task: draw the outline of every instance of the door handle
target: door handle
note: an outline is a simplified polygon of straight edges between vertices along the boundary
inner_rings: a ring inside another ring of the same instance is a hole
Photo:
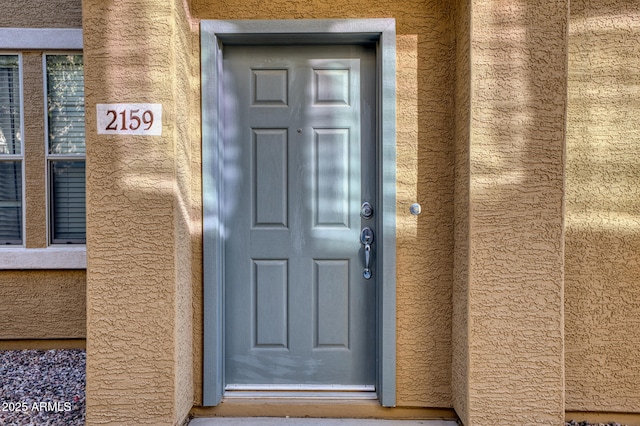
[[[363,272],[363,277],[367,280],[371,278],[372,274],[370,267],[371,255],[371,245],[374,240],[374,232],[370,227],[366,227],[362,229],[360,237],[361,244],[365,245],[364,246],[365,260],[365,266]]]

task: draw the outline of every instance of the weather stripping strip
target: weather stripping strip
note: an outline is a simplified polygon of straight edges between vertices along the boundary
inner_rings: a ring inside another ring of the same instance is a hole
[[[230,384],[225,387],[224,399],[249,399],[254,398],[277,399],[342,399],[373,400],[377,399],[377,394],[373,385],[362,385],[356,386],[340,385],[247,385]]]

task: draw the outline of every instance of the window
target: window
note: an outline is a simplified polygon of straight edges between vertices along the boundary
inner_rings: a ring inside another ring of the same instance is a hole
[[[23,188],[22,125],[22,115],[20,59],[20,55],[0,55],[0,245],[23,245],[23,211],[22,198]]]
[[[0,28],[0,268],[20,270],[45,269],[86,269],[85,190],[84,76],[82,50],[82,30],[78,28]]]
[[[47,95],[47,157],[49,188],[49,223],[50,243],[57,244],[86,243],[85,198],[85,140],[84,85],[83,56],[78,54],[59,55],[45,55]]]
[[[86,240],[85,199],[85,139],[84,116],[84,82],[83,59],[82,54],[45,54],[44,58],[46,78],[46,148],[48,188],[48,214],[49,244],[84,244]],[[24,231],[25,213],[23,204],[24,170],[23,122],[22,85],[22,57],[18,54],[0,54],[0,245],[24,245]]]

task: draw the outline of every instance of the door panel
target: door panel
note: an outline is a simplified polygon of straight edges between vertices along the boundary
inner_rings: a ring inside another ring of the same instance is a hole
[[[351,188],[350,175],[350,159],[349,155],[350,141],[349,129],[314,129],[314,141],[312,158],[313,170],[313,183],[312,187],[314,227],[330,227],[334,226],[349,228],[349,196],[351,192],[358,189]]]
[[[363,279],[364,256],[359,232],[365,225],[375,230],[376,220],[360,218],[360,204],[366,200],[375,206],[375,104],[375,53],[373,47],[341,46],[226,46],[223,53],[224,97],[224,140],[225,200],[227,204],[225,239],[225,379],[227,385],[318,385],[374,385],[376,376],[376,281]]]
[[[314,296],[315,302],[314,329],[315,341],[314,348],[349,348],[349,269],[349,260],[314,260]]]
[[[265,226],[286,228],[288,223],[288,169],[287,165],[288,143],[287,129],[253,129],[252,151],[254,155],[252,167],[255,172],[252,188],[254,202],[252,206],[255,220],[254,227]]]
[[[255,338],[254,347],[288,348],[288,306],[287,302],[288,286],[288,260],[254,260],[254,293],[253,297],[254,303],[252,310],[255,314],[254,322]]]

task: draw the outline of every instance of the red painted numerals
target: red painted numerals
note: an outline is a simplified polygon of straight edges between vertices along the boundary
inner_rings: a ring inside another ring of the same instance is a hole
[[[154,121],[154,115],[151,110],[129,109],[125,109],[119,112],[110,108],[106,113],[109,117],[110,121],[104,130],[119,131],[128,131],[126,130],[136,131],[142,127],[145,131],[152,128]]]

